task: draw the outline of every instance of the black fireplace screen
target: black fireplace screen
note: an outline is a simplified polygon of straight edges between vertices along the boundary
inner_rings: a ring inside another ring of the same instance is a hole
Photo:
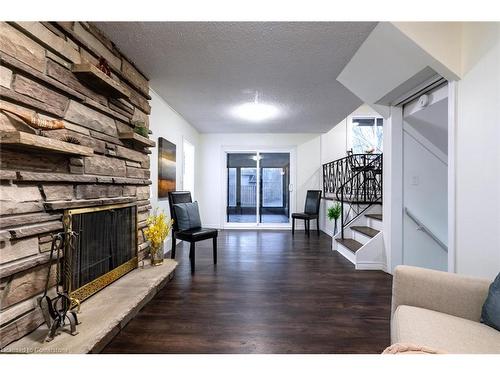
[[[118,207],[106,209],[70,210],[71,220],[71,228],[77,235],[76,243],[71,252],[71,282],[70,289],[78,300],[82,300],[93,294],[137,266],[137,237],[137,207],[134,205],[126,207]]]

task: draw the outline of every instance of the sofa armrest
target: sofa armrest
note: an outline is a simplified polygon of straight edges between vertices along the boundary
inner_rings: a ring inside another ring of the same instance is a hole
[[[399,305],[406,305],[424,308],[479,322],[480,320],[482,305],[486,299],[491,281],[484,279],[471,277],[450,273],[409,266],[397,266],[394,272],[392,300],[392,315]]]

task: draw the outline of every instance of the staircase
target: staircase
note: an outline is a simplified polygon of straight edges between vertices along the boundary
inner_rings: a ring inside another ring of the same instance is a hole
[[[340,231],[333,236],[332,250],[337,251],[355,265],[355,269],[386,270],[386,261],[383,241],[382,190],[382,154],[375,155],[369,154],[355,154],[323,165],[323,189],[325,198],[342,203]]]
[[[344,239],[339,231],[333,238],[332,249],[338,252],[355,265],[355,269],[366,270],[385,270],[386,266],[386,262],[383,241],[383,218],[381,213],[382,205],[374,205],[367,211],[371,213],[366,213],[359,216],[350,224],[344,230]]]

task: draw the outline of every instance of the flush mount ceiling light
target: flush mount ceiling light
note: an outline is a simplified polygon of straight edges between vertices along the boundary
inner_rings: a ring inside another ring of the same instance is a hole
[[[235,116],[242,119],[253,122],[260,122],[274,118],[279,115],[279,109],[275,106],[271,104],[264,103],[260,103],[258,99],[258,92],[256,92],[254,101],[252,102],[242,104],[235,107],[230,112]]]

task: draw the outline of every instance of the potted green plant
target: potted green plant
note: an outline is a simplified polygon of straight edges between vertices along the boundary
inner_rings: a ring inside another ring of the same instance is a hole
[[[335,203],[335,204],[328,208],[327,212],[327,216],[330,221],[334,220],[334,230],[333,234],[334,236],[337,232],[337,222],[341,215],[342,206],[339,201]]]

